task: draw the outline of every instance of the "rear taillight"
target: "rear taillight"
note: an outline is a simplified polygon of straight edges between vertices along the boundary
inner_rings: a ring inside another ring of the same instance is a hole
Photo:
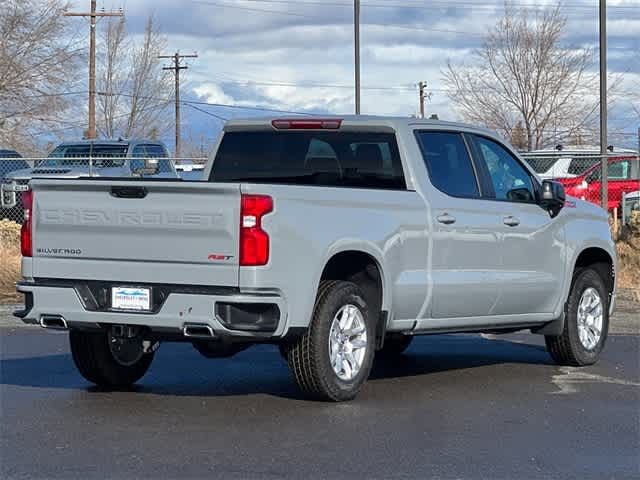
[[[32,219],[32,212],[34,195],[32,190],[28,190],[23,192],[22,193],[22,202],[24,213],[24,218],[21,229],[21,252],[24,257],[32,257],[32,228],[33,224]]]
[[[270,196],[260,195],[247,195],[243,194],[241,198],[240,244],[240,251],[239,262],[241,266],[258,266],[267,264],[269,257],[269,236],[262,228],[262,217],[273,210],[273,201]]]

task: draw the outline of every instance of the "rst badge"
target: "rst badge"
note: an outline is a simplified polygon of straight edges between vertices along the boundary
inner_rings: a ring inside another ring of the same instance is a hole
[[[233,258],[233,255],[212,254],[211,254],[208,255],[208,260],[211,261],[227,261]]]

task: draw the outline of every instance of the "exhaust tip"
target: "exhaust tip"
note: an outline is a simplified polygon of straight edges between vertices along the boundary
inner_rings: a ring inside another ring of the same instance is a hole
[[[215,334],[211,326],[204,324],[195,324],[184,324],[183,329],[183,333],[185,337],[210,338],[215,337]]]
[[[57,315],[42,315],[40,319],[40,326],[44,328],[50,329],[61,330],[67,330],[68,326],[66,321],[63,316]]]

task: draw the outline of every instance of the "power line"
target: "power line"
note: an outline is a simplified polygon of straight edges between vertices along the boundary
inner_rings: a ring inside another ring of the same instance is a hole
[[[452,5],[458,5],[488,8],[504,8],[504,4],[491,4],[460,0],[437,0],[426,2],[414,3],[402,2],[404,3],[386,1],[382,4],[366,2],[361,3],[363,7],[378,8],[397,8],[422,9],[431,8],[435,5],[442,5],[449,7]],[[246,2],[277,4],[293,4],[301,6],[335,6],[352,7],[351,3],[332,1],[327,2],[308,0],[301,1],[293,0],[242,0]],[[540,9],[555,8],[555,5],[551,4],[520,2],[510,2],[515,6],[534,9]],[[593,10],[598,7],[594,5],[582,4],[560,4],[560,8],[565,9],[576,9]],[[637,9],[640,8],[629,5],[615,5],[607,8],[624,9]]]
[[[33,133],[29,133],[30,136],[37,136],[69,130],[76,128],[83,128],[83,124],[79,123],[80,124],[71,125],[66,127],[62,127],[57,129],[50,129],[38,131]],[[139,109],[140,112],[144,111],[153,110],[160,108],[165,108],[172,100],[166,100],[161,103],[154,105],[152,105]],[[127,113],[120,114],[113,117],[114,119],[119,118],[123,118],[130,115],[128,111]],[[71,123],[69,122],[60,122],[63,123]]]
[[[423,26],[414,26],[387,24],[380,24],[367,22],[360,25],[387,27],[398,28],[420,31],[428,31],[442,33],[448,33],[475,36],[483,36],[485,34],[447,29],[432,28]],[[275,14],[290,15],[317,20],[321,17],[290,12],[256,9],[249,7],[245,7],[233,4],[226,4],[202,0],[192,0],[192,2],[202,4],[222,7],[225,8],[232,8],[244,10],[257,11]]]
[[[218,6],[224,8],[231,8],[249,11],[259,12],[264,13],[277,14],[291,16],[311,18],[315,18],[308,15],[301,14],[292,12],[280,11],[261,9],[232,4],[226,4],[217,2],[201,0],[192,0],[193,3],[205,4],[207,5]]]
[[[242,86],[250,86],[254,85],[259,86],[276,86],[296,88],[324,88],[347,89],[353,89],[353,84],[337,84],[307,83],[296,83],[288,82],[249,80],[230,79],[220,78],[220,83],[231,83]],[[395,90],[405,92],[414,92],[416,87],[404,86],[362,86],[361,90],[376,90],[391,91]]]
[[[185,103],[185,105],[200,112],[216,118],[222,121],[226,121],[230,118],[226,118],[208,111],[196,106],[189,103]]]
[[[492,10],[504,8],[504,4],[491,4],[460,0],[437,0],[428,2],[414,3],[399,3],[386,1],[382,4],[366,2],[361,3],[362,7],[371,8],[396,9],[415,9],[420,10],[437,8],[444,9],[458,6]],[[348,2],[308,0],[303,1],[291,0],[241,0],[245,2],[279,5],[293,5],[301,7],[332,6],[352,8],[353,4]],[[307,16],[290,12],[258,9],[241,5],[223,4],[201,0],[191,0],[195,3],[209,4],[269,13],[279,13],[297,16]],[[543,10],[557,7],[556,5],[540,3],[510,2],[519,9],[532,10]],[[561,11],[588,11],[596,9],[595,5],[581,4],[560,4]],[[613,5],[607,8],[614,9],[620,13],[628,14],[629,11],[640,11],[640,7],[629,5]]]
[[[239,105],[216,103],[192,100],[180,100],[181,104],[201,105],[206,106],[210,106],[234,109],[253,110],[258,111],[293,114],[300,115],[317,115],[313,113],[288,110],[276,109],[267,107],[250,105]],[[173,100],[160,99],[159,97],[149,96],[137,96],[141,99],[160,100],[166,101],[165,105],[171,102]],[[125,97],[133,97],[134,95],[122,93],[118,94]],[[98,94],[102,94],[100,91]]]

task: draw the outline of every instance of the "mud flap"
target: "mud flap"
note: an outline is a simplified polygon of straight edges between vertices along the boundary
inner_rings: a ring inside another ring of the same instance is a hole
[[[386,335],[386,331],[388,320],[388,311],[381,311],[380,315],[377,322],[376,329],[376,341],[375,346],[376,350],[381,350],[384,345],[384,340]]]
[[[555,320],[549,322],[540,327],[532,328],[531,332],[535,334],[539,334],[547,336],[559,336],[563,333],[565,314],[564,310],[559,317]]]

